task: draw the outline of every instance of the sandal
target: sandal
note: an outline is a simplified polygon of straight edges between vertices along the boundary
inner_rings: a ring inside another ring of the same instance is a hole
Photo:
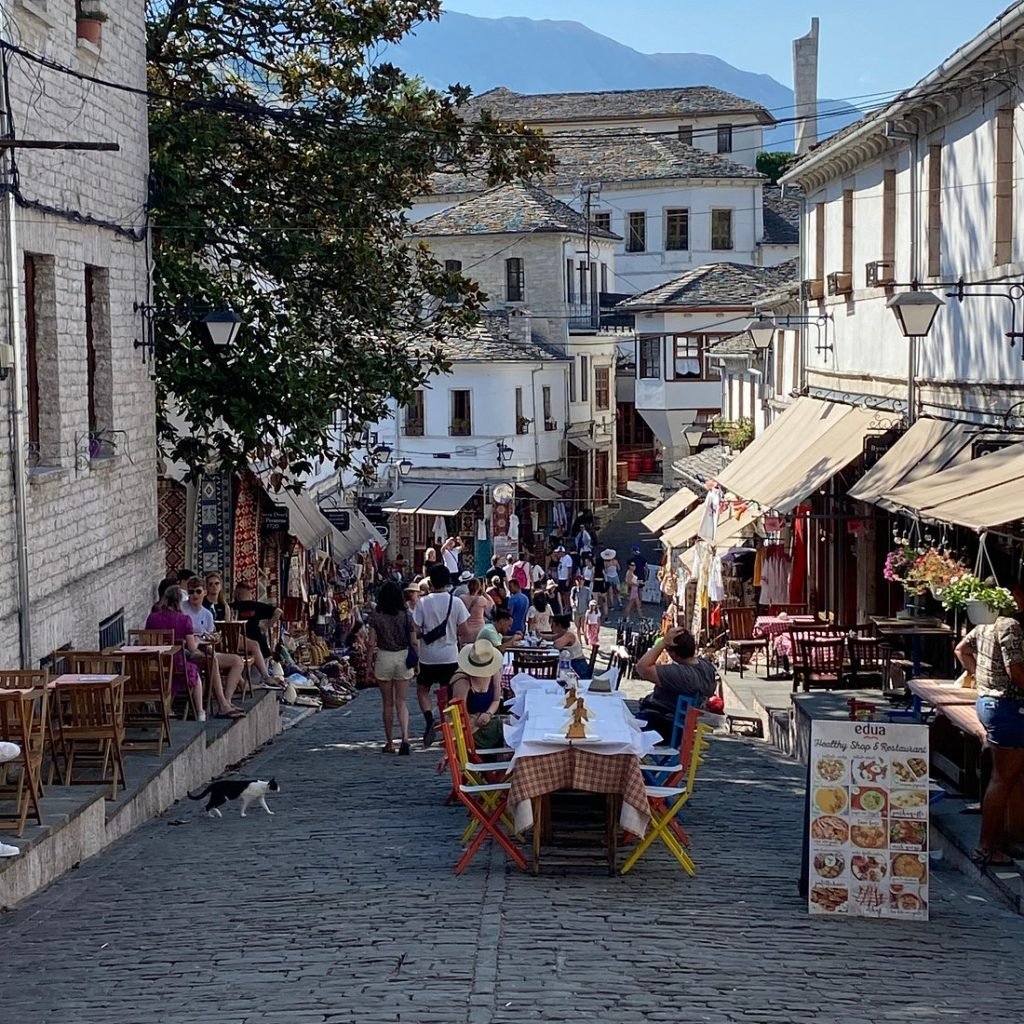
[[[381,747],[381,754],[394,754],[395,750],[394,746],[390,744]]]
[[[987,851],[977,848],[971,856],[972,862],[977,866],[983,869],[990,866],[995,867],[1005,867],[1014,866],[1015,862],[1009,855],[1001,851]]]
[[[246,717],[246,712],[241,709],[232,707],[229,711],[222,711],[217,713],[214,717],[218,719],[224,719],[237,720]]]

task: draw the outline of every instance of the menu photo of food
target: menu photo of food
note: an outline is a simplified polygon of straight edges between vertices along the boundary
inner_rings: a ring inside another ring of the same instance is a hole
[[[864,812],[873,815],[886,815],[888,806],[888,796],[887,791],[878,787],[854,787],[851,792],[851,810]]]
[[[890,812],[893,817],[926,818],[929,799],[928,790],[920,789],[903,789],[891,791],[889,795]]]
[[[846,789],[842,787],[831,786],[816,789],[814,795],[814,804],[821,813],[828,815],[840,814],[848,808],[848,798]]]

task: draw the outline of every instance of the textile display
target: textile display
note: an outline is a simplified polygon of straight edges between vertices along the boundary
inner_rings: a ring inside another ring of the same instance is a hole
[[[235,504],[232,581],[234,585],[244,583],[250,586],[256,586],[259,567],[259,500],[257,490],[248,476],[243,476],[240,482]]]
[[[519,518],[515,513],[510,513],[508,521],[508,538],[515,541],[519,541]]]
[[[434,541],[441,546],[446,541],[448,536],[447,529],[443,516],[436,516],[433,521],[431,530]]]
[[[760,605],[774,605],[794,603],[789,601],[792,561],[782,544],[770,544],[763,548],[760,601]]]
[[[807,522],[806,517],[810,511],[809,506],[800,506],[795,510],[793,544],[793,554],[789,588],[789,604],[803,604],[805,600],[805,588],[807,572]]]
[[[713,543],[716,537],[721,499],[721,492],[715,487],[709,490],[705,499],[702,518],[697,530],[697,536],[702,539]]]
[[[178,481],[161,476],[158,480],[158,533],[165,545],[166,572],[171,575],[186,566],[187,525],[187,488]]]
[[[230,472],[222,471],[217,473],[201,475],[197,486],[196,523],[194,550],[190,565],[201,575],[210,572],[219,572],[229,579],[233,576],[232,552],[233,532],[233,478]]]

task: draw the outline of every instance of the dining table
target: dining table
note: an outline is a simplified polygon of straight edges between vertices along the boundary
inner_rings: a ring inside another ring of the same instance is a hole
[[[952,628],[938,617],[926,616],[904,618],[884,616],[870,616],[870,620],[874,625],[879,635],[886,638],[905,637],[910,640],[911,650],[911,676],[916,677],[921,675],[922,665],[922,638],[932,636],[954,636]]]
[[[905,686],[913,697],[912,710],[916,717],[921,718],[923,704],[927,704],[934,708],[957,706],[974,706],[979,696],[977,689],[960,687],[955,680],[941,680],[919,677],[906,679]]]
[[[588,692],[585,683],[577,691],[588,713],[584,738],[571,739],[566,736],[573,712],[566,705],[566,692],[553,680],[536,680],[521,674],[513,679],[512,719],[504,728],[506,742],[513,751],[508,804],[518,833],[534,828],[534,864],[536,869],[543,823],[536,820],[543,807],[543,798],[562,790],[614,796],[619,809],[618,824],[626,831],[642,838],[647,830],[651,816],[640,760],[662,741],[660,736],[632,716],[621,692],[601,693]],[[610,837],[617,833],[614,822],[608,822]]]

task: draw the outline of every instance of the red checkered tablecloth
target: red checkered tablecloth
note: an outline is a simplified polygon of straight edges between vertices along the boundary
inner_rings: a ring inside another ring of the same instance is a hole
[[[638,758],[631,754],[604,755],[573,746],[564,750],[544,755],[521,757],[516,759],[511,781],[509,804],[516,814],[517,826],[528,827],[532,820],[531,798],[563,790],[621,794],[623,804],[621,823],[629,831],[643,835],[650,820],[650,811]],[[522,814],[515,809],[521,806]]]
[[[813,625],[818,621],[812,616],[760,616],[755,619],[752,632],[755,637],[772,637],[772,645],[777,655],[784,657],[791,658],[793,653],[791,637],[787,634],[789,630],[795,627]]]

